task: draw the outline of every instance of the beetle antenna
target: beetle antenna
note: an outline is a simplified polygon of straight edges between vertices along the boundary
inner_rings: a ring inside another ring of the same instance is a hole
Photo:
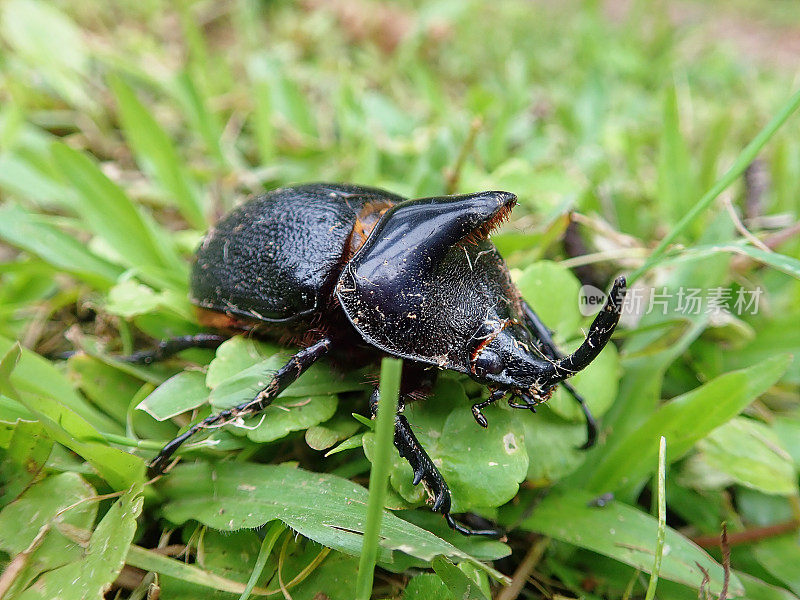
[[[573,353],[563,358],[550,362],[544,374],[544,388],[564,380],[587,367],[599,354],[609,341],[618,323],[627,289],[625,277],[621,276],[616,279],[603,308],[593,322],[586,338],[579,348]]]

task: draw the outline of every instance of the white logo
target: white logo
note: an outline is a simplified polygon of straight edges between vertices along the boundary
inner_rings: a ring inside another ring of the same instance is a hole
[[[600,289],[591,285],[584,285],[580,288],[579,295],[579,311],[584,316],[591,316],[599,312],[603,306],[606,298],[605,293]]]

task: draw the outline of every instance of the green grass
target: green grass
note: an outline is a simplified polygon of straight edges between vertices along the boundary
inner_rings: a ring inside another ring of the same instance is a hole
[[[0,570],[0,599],[101,597],[146,598],[151,583],[167,598],[274,598],[352,600],[356,595],[409,600],[469,598],[717,598],[728,578],[727,598],[784,599],[800,597],[800,545],[791,522],[800,516],[800,336],[800,137],[797,67],[744,49],[759,39],[787,45],[800,20],[788,1],[632,3],[627,13],[593,0],[560,3],[441,0],[392,4],[259,2],[252,0],[87,4],[74,1],[8,0],[0,6]],[[290,349],[243,337],[148,368],[118,363],[112,356],[148,346],[156,339],[200,331],[187,296],[189,260],[205,229],[250,194],[288,184],[322,179],[376,185],[409,197],[504,188],[520,197],[510,222],[493,236],[521,290],[565,349],[574,348],[590,321],[577,309],[581,282],[606,288],[617,274],[634,275],[636,287],[672,296],[639,319],[626,316],[611,346],[574,382],[602,424],[598,447],[580,452],[586,431],[578,408],[559,392],[535,415],[496,406],[487,408],[488,431],[477,426],[468,407],[487,393],[470,379],[443,373],[428,400],[407,405],[405,414],[452,489],[455,513],[473,512],[507,529],[507,541],[468,539],[448,531],[377,423],[364,419],[374,368],[340,376],[324,361],[311,369],[263,415],[186,444],[179,467],[156,483],[145,481],[144,463],[187,423],[248,398],[258,381],[284,361]],[[738,295],[760,290],[757,314],[682,310],[680,290],[728,290],[732,309]],[[719,545],[703,550],[691,541],[716,539],[727,522],[731,570],[726,575]],[[66,360],[44,358],[75,348],[83,351]],[[595,499],[610,491],[615,500],[600,508]]]

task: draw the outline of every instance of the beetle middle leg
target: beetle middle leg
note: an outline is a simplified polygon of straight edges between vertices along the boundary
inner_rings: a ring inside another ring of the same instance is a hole
[[[237,418],[255,414],[265,409],[281,392],[298,378],[309,367],[320,358],[329,352],[334,343],[326,337],[293,355],[288,362],[276,372],[268,385],[257,394],[253,399],[208,417],[191,427],[185,432],[165,445],[159,453],[150,463],[148,469],[148,476],[154,477],[162,473],[174,452],[186,441],[196,433],[211,426],[221,426]]]
[[[536,335],[540,343],[540,349],[546,357],[555,360],[563,357],[552,338],[552,334],[532,308],[523,300],[522,305],[527,327]],[[560,384],[567,391],[580,406],[585,418],[587,429],[587,441],[579,448],[584,450],[592,447],[596,443],[599,427],[585,400],[569,382],[561,380]]]
[[[421,482],[434,501],[432,508],[433,512],[441,512],[450,528],[464,535],[474,535],[498,537],[503,534],[497,530],[475,530],[467,527],[457,522],[450,513],[451,503],[451,495],[447,484],[429,456],[414,434],[407,419],[402,413],[404,403],[401,396],[398,412],[395,417],[394,444],[398,451],[400,456],[410,464],[414,473],[412,484],[417,485]],[[370,398],[370,412],[372,417],[376,417],[379,399],[379,390],[376,386]]]
[[[165,360],[182,351],[195,348],[210,349],[216,349],[231,336],[217,334],[201,333],[197,334],[175,337],[160,341],[154,348],[136,352],[130,355],[113,357],[119,361],[135,364],[146,365]]]

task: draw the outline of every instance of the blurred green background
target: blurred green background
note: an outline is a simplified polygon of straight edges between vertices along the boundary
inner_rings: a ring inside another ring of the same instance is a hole
[[[286,357],[276,345],[239,339],[149,369],[121,364],[112,358],[166,337],[200,331],[186,295],[189,258],[204,232],[221,214],[253,193],[297,182],[338,181],[378,186],[411,197],[504,188],[520,197],[511,220],[493,236],[525,295],[565,348],[575,347],[589,321],[577,310],[580,284],[599,287],[642,266],[659,241],[673,231],[675,241],[635,282],[645,301],[654,290],[671,297],[664,308],[626,317],[611,347],[575,382],[601,420],[601,443],[588,453],[575,450],[585,436],[580,412],[559,394],[535,416],[492,406],[487,432],[475,426],[468,407],[486,392],[467,379],[445,375],[428,401],[410,406],[407,417],[452,486],[456,510],[480,515],[509,529],[507,543],[458,538],[430,513],[402,460],[392,463],[391,484],[374,598],[717,598],[790,599],[800,592],[798,467],[800,459],[800,119],[791,116],[732,184],[690,223],[678,224],[800,87],[800,7],[795,0],[665,1],[624,0],[371,2],[366,0],[114,2],[1,0],[0,15],[0,562],[0,598],[146,598],[157,585],[163,598],[244,597],[249,579],[268,598],[353,599],[365,491],[374,436],[352,413],[366,414],[366,372],[342,379],[323,365],[254,428],[215,431],[164,481],[145,485],[144,462],[190,420],[233,402]],[[760,293],[757,314],[680,307],[679,294],[688,288]],[[660,436],[666,439],[665,492],[655,482]],[[603,509],[591,500],[610,491],[617,498]],[[319,500],[317,473],[326,473],[327,499]],[[74,347],[83,351],[66,361],[51,358]],[[724,552],[718,542],[723,520],[729,530]],[[277,493],[285,512],[269,512]],[[666,518],[658,520],[658,500],[666,501]]]

